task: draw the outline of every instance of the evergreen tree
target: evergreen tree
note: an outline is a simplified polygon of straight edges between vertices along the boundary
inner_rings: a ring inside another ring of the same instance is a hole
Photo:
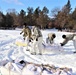
[[[70,12],[72,8],[71,7],[70,0],[68,0],[67,4],[63,6],[65,7],[62,8],[62,11],[68,15]]]
[[[76,20],[76,8],[75,8],[72,14],[72,19]]]
[[[19,14],[18,19],[19,17],[19,22],[20,26],[24,24],[23,23],[26,21],[24,19],[26,15],[26,12],[22,9]]]
[[[73,28],[74,29],[76,29],[76,8],[75,8],[70,17],[71,17],[71,21],[69,21],[71,25]]]
[[[13,27],[13,25],[14,21],[12,16],[8,13],[6,15],[6,27],[11,28],[9,27]]]
[[[41,11],[39,15],[39,18],[37,18],[37,25],[39,25],[42,29],[46,28],[47,23],[48,25],[49,17],[42,12],[44,11]]]
[[[33,15],[33,8],[32,7],[28,7],[27,10],[27,12],[26,21],[28,25],[33,25],[33,17],[32,19]]]
[[[40,11],[39,7],[37,7],[34,12],[34,17],[38,18],[39,16],[39,14],[41,10]]]
[[[42,12],[43,10],[43,12],[46,16],[49,12],[49,11],[44,5]]]
[[[5,16],[1,11],[0,14],[0,27],[5,27],[5,20],[6,20]]]
[[[32,17],[33,21],[33,24],[36,25],[37,25],[37,19],[39,16],[39,14],[41,10],[40,11],[39,7],[37,7],[34,12]]]

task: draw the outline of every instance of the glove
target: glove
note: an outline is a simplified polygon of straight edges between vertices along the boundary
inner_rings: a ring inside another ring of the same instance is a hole
[[[33,38],[31,38],[29,39],[33,40]]]
[[[31,42],[31,39],[28,41]]]
[[[21,36],[21,33],[20,34]]]
[[[24,40],[26,39],[24,38],[23,38]]]
[[[60,43],[62,47],[64,44]]]
[[[38,38],[36,38],[36,41],[38,41]]]

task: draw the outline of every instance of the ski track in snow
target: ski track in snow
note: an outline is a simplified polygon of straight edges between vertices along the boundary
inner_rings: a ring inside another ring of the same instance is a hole
[[[17,47],[19,46],[15,45],[15,41],[18,39],[21,39],[21,36],[14,37],[13,35],[7,34],[9,35],[3,34],[0,33],[1,36],[0,37],[1,38],[0,43],[0,60],[2,60],[6,58],[8,58],[11,62],[13,60],[12,57],[12,56],[16,56],[14,58],[16,59],[20,57],[21,55],[23,59],[24,58],[26,61],[28,58],[28,61],[41,64],[42,63],[47,64],[45,63],[49,64],[53,64],[60,67],[65,67],[63,66],[74,68],[72,69],[76,72],[75,66],[76,68],[76,63],[71,61],[75,61],[76,60],[75,56],[76,58],[76,54],[71,53],[75,50],[74,49],[72,45],[72,41],[71,41],[66,45],[65,46],[64,48],[63,46],[64,51],[60,52],[56,52],[54,51],[51,53],[52,52],[48,53],[49,52],[42,54],[44,55],[30,55],[29,52],[24,53],[23,48],[24,47]],[[5,39],[2,39],[2,37],[5,37]],[[43,35],[45,32],[46,31],[43,31]],[[69,63],[69,62],[71,62],[70,66]],[[64,62],[66,64],[63,65]],[[48,30],[47,34],[49,32]],[[59,42],[58,39],[57,42]],[[9,36],[9,40],[8,38]],[[7,54],[6,52],[7,50]],[[72,55],[72,59],[71,57]],[[61,64],[59,64],[60,62]],[[69,60],[66,60],[67,59]]]

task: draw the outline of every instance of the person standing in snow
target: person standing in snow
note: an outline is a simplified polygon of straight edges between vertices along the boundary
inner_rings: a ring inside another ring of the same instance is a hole
[[[62,37],[64,40],[61,44],[60,42],[61,46],[63,46],[69,42],[67,41],[73,40],[73,44],[75,49],[76,50],[76,34],[69,34],[65,35],[62,35]],[[76,53],[76,51],[75,52],[73,53]]]
[[[23,32],[23,38],[27,44],[27,49],[28,51],[28,47],[31,37],[31,29],[26,25],[28,24],[24,23],[23,28],[23,30],[19,33],[22,34]]]
[[[46,43],[51,44],[55,43],[54,42],[55,37],[56,37],[55,33],[49,33],[47,38],[46,39]]]
[[[31,54],[40,54],[41,56],[42,52],[42,43],[43,39],[41,31],[39,28],[40,27],[33,26],[32,29],[32,36],[31,36],[33,40],[31,52]],[[38,50],[37,51],[37,49],[38,49]]]
[[[24,23],[23,28],[23,29],[20,33],[20,34],[24,33],[23,35],[24,39],[23,37],[24,41],[27,36],[28,36],[29,39],[31,36],[31,29],[26,25],[28,24]]]

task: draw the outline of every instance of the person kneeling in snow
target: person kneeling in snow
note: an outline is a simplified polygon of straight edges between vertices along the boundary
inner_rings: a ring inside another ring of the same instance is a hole
[[[69,42],[67,41],[73,40],[73,44],[75,49],[76,50],[76,34],[69,34],[65,35],[62,35],[62,37],[64,40],[61,44],[60,42],[61,46],[63,46]],[[73,53],[76,53],[76,51],[75,52]]]
[[[49,33],[47,38],[46,39],[46,43],[51,44],[55,43],[54,42],[55,37],[56,37],[55,33]]]
[[[33,41],[32,39],[32,45],[31,54],[40,54],[41,56],[42,52],[42,43],[43,39],[42,34],[39,28],[35,26],[33,26],[32,31],[33,32],[31,38],[32,36]]]

